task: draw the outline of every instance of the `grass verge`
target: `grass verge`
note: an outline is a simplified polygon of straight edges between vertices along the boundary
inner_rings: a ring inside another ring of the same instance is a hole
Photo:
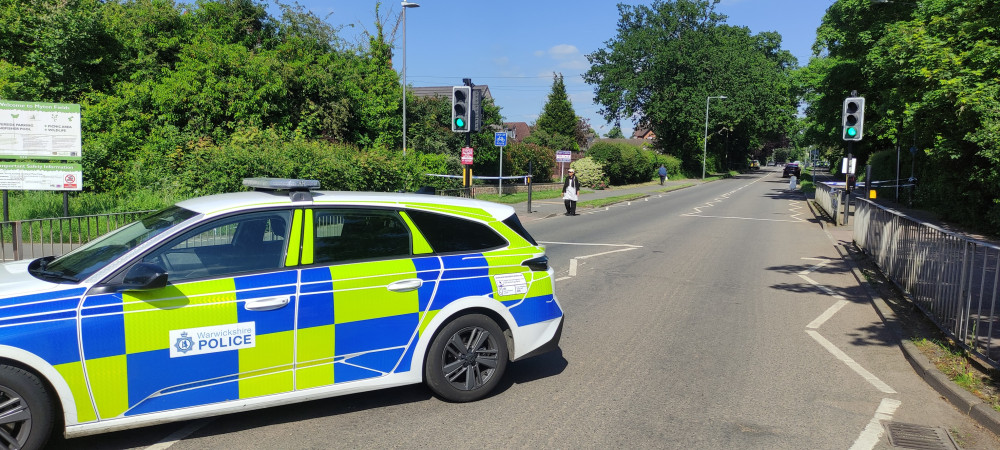
[[[870,258],[852,246],[848,249],[869,284],[893,311],[904,334],[903,339],[908,339],[943,373],[959,386],[972,393],[987,403],[996,411],[1000,411],[1000,372],[981,362],[973,355],[959,346],[941,331],[893,284],[887,279]]]
[[[505,204],[514,204],[528,201],[527,193],[515,193],[502,195],[494,194],[481,194],[476,196],[476,199]],[[532,200],[540,200],[545,199],[560,198],[562,195],[561,189],[555,190],[533,191],[532,196]],[[588,190],[581,190],[580,194],[592,193],[594,191]]]

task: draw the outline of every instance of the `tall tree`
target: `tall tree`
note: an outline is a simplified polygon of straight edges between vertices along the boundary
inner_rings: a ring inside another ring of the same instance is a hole
[[[562,137],[569,137],[573,143],[573,150],[579,150],[581,145],[577,139],[578,120],[567,94],[562,74],[554,74],[552,88],[542,112],[535,124],[535,131],[543,131],[549,135],[551,139],[558,139]],[[549,141],[541,145],[550,146]]]
[[[765,142],[787,133],[794,117],[797,101],[791,88],[791,69],[796,65],[794,57],[780,48],[780,36],[776,33],[751,34],[748,28],[724,25],[725,16],[713,11],[719,0],[656,0],[650,5],[631,6],[620,3],[617,35],[606,43],[608,47],[587,55],[592,66],[584,76],[585,81],[595,86],[595,99],[608,123],[619,123],[622,118],[630,118],[639,126],[651,129],[660,137],[656,144],[662,150],[679,156],[688,171],[700,170],[705,139],[705,108],[709,104],[709,136],[724,128],[729,138],[710,140],[707,144],[711,161],[719,161],[735,148],[748,154]],[[708,103],[708,97],[727,96]]]

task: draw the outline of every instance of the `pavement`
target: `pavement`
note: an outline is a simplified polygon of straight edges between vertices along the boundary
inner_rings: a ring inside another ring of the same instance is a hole
[[[809,206],[825,231],[848,263],[854,276],[865,290],[871,300],[873,306],[885,325],[895,336],[904,355],[916,372],[933,388],[959,410],[996,435],[1000,437],[1000,412],[993,409],[991,405],[955,383],[942,372],[908,339],[893,310],[873,288],[850,255],[852,250],[857,251],[853,239],[853,212],[849,213],[848,224],[839,226],[834,225],[815,203],[810,201]]]
[[[904,338],[905,334],[893,311],[870,284],[850,255],[856,250],[853,238],[853,212],[849,214],[848,224],[835,226],[813,201],[808,201],[810,209],[852,270],[853,274],[868,294],[873,306],[887,328],[894,333],[904,355],[916,372],[933,388],[962,412],[996,435],[1000,436],[1000,414],[983,400],[954,383],[942,372],[909,340]],[[579,202],[633,194],[645,196],[655,195],[670,189],[682,189],[707,182],[699,179],[669,180],[662,185],[655,181],[643,184],[602,190],[588,191],[579,195]],[[564,215],[566,210],[561,197],[542,200],[533,200],[529,211],[527,201],[512,205],[522,223]],[[578,208],[577,213],[585,213],[588,208]],[[804,195],[805,200],[812,199]]]
[[[662,185],[657,181],[641,184],[631,185],[601,190],[595,190],[583,189],[579,197],[579,203],[594,200],[633,194],[647,196],[658,194],[670,190],[680,189],[707,182],[700,179],[682,179],[680,180],[668,180]],[[563,200],[559,197],[541,200],[534,199],[531,203],[531,211],[528,210],[527,201],[511,205],[515,208],[517,216],[522,223],[563,215],[566,211]],[[578,207],[577,214],[584,213],[590,208]]]

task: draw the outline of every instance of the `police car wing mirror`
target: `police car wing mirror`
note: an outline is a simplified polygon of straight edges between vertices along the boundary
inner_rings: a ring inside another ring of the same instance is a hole
[[[121,288],[124,290],[148,290],[157,289],[167,286],[168,275],[164,269],[158,265],[150,263],[138,263],[128,270],[124,278]]]

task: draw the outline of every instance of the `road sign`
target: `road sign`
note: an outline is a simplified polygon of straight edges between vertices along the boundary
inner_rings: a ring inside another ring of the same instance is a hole
[[[474,152],[473,148],[469,147],[465,147],[461,149],[461,154],[460,161],[462,165],[473,165],[473,156]]]
[[[856,170],[856,164],[857,158],[843,158],[842,163],[842,167],[841,172],[845,174],[854,174]]]
[[[494,145],[500,147],[506,146],[507,142],[507,132],[495,132]]]
[[[571,162],[571,151],[565,150],[556,151],[556,162],[560,163],[565,162]]]

